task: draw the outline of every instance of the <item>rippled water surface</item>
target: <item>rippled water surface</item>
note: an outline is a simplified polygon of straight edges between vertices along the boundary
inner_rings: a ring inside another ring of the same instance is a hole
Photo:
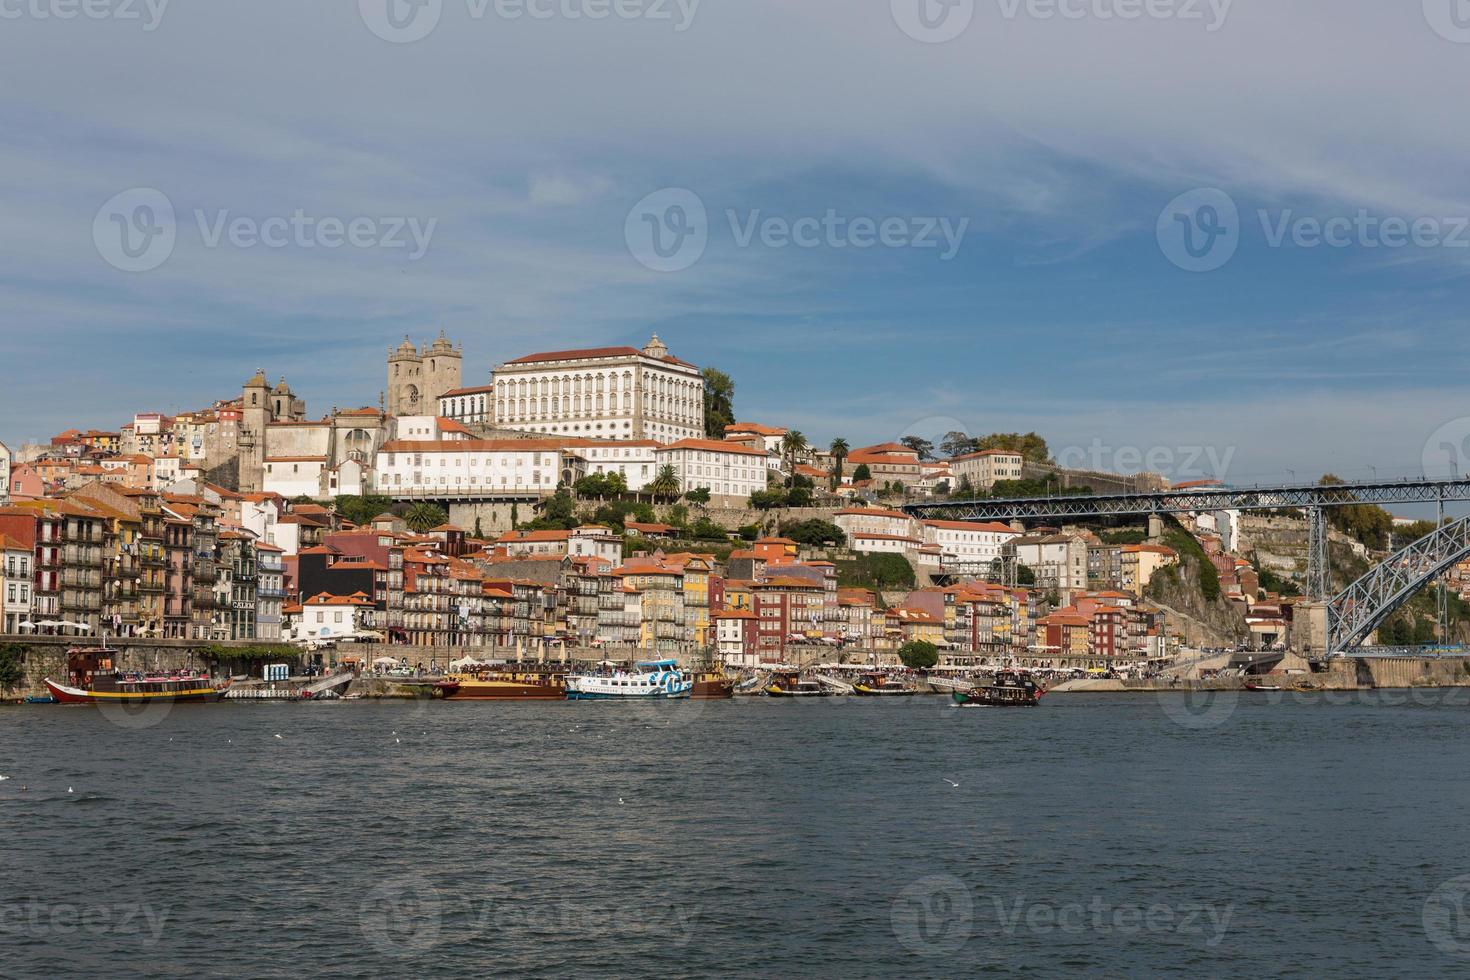
[[[1386,693],[1348,698],[1247,696],[1206,710],[1170,699],[1053,695],[1039,710],[955,710],[937,698],[648,704],[339,703],[181,706],[140,717],[113,717],[86,706],[0,709],[1,974],[214,976],[696,975],[841,976],[996,974],[1380,975],[1437,976],[1470,971],[1470,733],[1470,696]]]

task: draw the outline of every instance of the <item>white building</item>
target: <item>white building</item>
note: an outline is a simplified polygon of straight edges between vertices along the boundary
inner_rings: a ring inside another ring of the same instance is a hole
[[[1023,455],[1008,450],[992,449],[951,458],[949,462],[955,486],[967,478],[971,486],[977,490],[988,489],[1000,480],[1017,480],[1022,479]]]
[[[877,553],[916,554],[923,544],[921,539],[906,535],[898,535],[864,532],[858,532],[849,536],[848,545],[851,551],[862,553]]]
[[[904,512],[874,508],[852,507],[839,510],[833,521],[849,538],[861,533],[916,538],[919,532],[919,523]]]
[[[306,600],[302,605],[301,619],[295,626],[293,639],[329,639],[350,636],[372,629],[374,622],[374,607],[371,599],[361,592],[349,596],[335,596],[324,593]]]
[[[656,334],[644,348],[614,347],[536,353],[504,363],[493,370],[494,420],[496,427],[596,439],[651,440],[663,443],[704,436],[704,381],[698,368],[672,355]]]
[[[4,443],[0,443],[0,504],[8,499],[10,492],[10,473],[12,461],[12,454]]]
[[[32,605],[32,549],[0,533],[0,626],[6,634],[20,633],[19,623],[31,621]]]
[[[552,440],[486,440],[456,439],[433,441],[397,440],[384,444],[377,454],[374,482],[378,492],[390,496],[436,495],[493,496],[505,494],[551,495],[564,475],[562,445]]]
[[[987,565],[1003,557],[1005,544],[1021,537],[1021,533],[1002,523],[959,522],[953,521],[925,521],[923,527],[924,543],[938,546],[941,564],[945,566],[980,566]]]
[[[589,556],[602,559],[615,566],[621,563],[623,555],[623,537],[609,528],[599,525],[584,525],[569,532],[567,554],[574,556]]]
[[[304,496],[315,498],[323,495],[323,473],[328,467],[328,456],[279,456],[265,458],[263,490],[268,493],[276,493],[288,499]]]
[[[1018,563],[1027,566],[1035,573],[1037,588],[1056,590],[1062,594],[1063,601],[1069,601],[1070,592],[1085,590],[1087,583],[1087,539],[1079,535],[1055,534],[1016,537],[1006,544],[1005,553],[1014,554]]]
[[[625,442],[605,443],[588,442],[584,444],[568,443],[576,454],[586,460],[586,471],[588,475],[618,472],[622,475],[630,491],[639,491],[657,475],[655,451],[659,444],[650,440],[637,440]]]
[[[728,498],[728,502],[745,502],[752,493],[764,490],[767,485],[766,452],[740,443],[690,438],[658,448],[655,452],[657,467],[673,466],[683,492],[707,487],[714,498]]]
[[[439,415],[465,425],[475,424],[486,425],[492,424],[494,419],[493,384],[477,387],[457,388],[447,392],[439,398]]]

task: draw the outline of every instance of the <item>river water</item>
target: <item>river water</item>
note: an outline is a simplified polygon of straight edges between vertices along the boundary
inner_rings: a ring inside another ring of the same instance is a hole
[[[1196,703],[1179,696],[1050,696],[1038,710],[956,710],[936,698],[645,704],[374,702],[154,706],[141,714],[60,705],[0,710],[0,847],[0,975],[331,976],[587,975],[938,976],[960,973],[1259,976],[1263,974],[1441,976],[1470,970],[1470,833],[1470,692],[1352,695],[1239,694]]]

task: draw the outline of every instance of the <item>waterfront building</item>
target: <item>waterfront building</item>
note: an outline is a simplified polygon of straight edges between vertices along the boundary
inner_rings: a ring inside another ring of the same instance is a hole
[[[1124,546],[1121,550],[1121,567],[1120,588],[1141,598],[1154,573],[1159,569],[1177,564],[1179,555],[1172,549],[1164,545],[1142,544]]]
[[[283,608],[286,597],[284,577],[284,550],[278,546],[262,540],[255,540],[254,545],[257,557],[257,573],[256,638],[265,641],[281,640],[283,636]]]
[[[709,490],[714,501],[720,506],[743,506],[752,494],[766,489],[768,452],[741,444],[696,438],[686,438],[659,448],[655,451],[655,473],[665,465],[672,466],[683,492],[704,488]]]
[[[954,487],[966,480],[974,490],[989,490],[998,481],[1010,481],[1022,479],[1024,459],[1020,453],[1002,449],[990,449],[951,458],[949,462]]]
[[[983,574],[989,571],[991,566],[1003,557],[1006,544],[1021,537],[1021,533],[1003,523],[991,522],[967,522],[934,520],[923,522],[923,537],[926,544],[938,546],[940,565],[947,571],[975,574]]]
[[[33,621],[32,616],[32,570],[33,548],[30,543],[11,538],[0,531],[0,628],[7,634],[22,633],[19,624]]]

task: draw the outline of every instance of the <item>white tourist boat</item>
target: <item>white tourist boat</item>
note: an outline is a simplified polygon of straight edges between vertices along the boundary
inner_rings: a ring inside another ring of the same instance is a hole
[[[637,662],[635,671],[618,671],[568,676],[566,683],[566,699],[571,700],[656,699],[689,698],[694,680],[680,670],[675,660]]]

